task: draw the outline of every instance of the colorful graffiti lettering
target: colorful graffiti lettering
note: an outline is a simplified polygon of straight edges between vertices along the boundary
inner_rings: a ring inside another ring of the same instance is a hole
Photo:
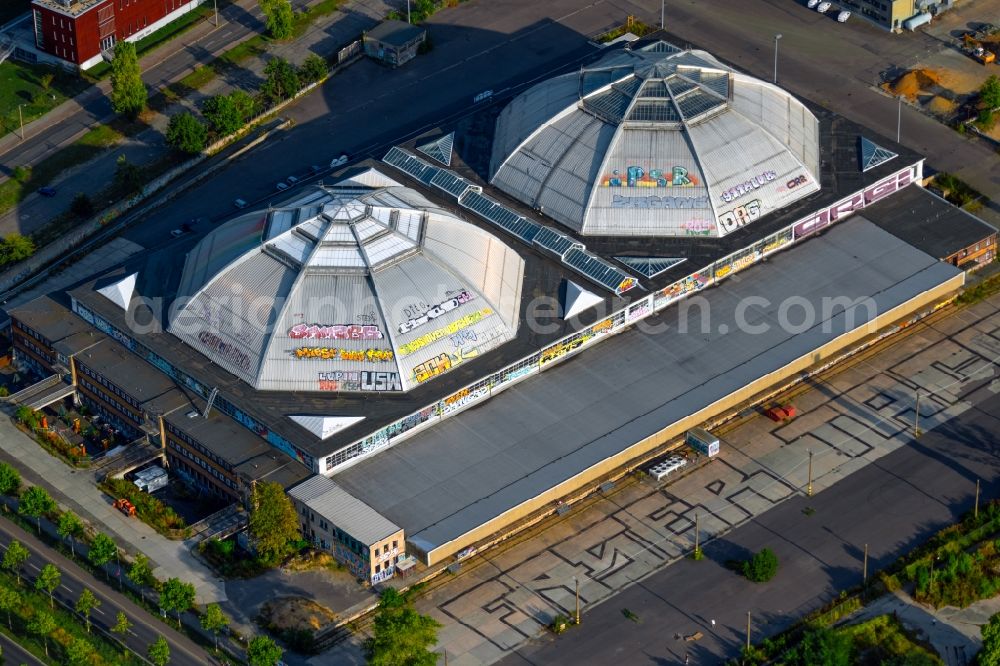
[[[727,263],[716,269],[715,274],[716,279],[720,279],[726,276],[737,272],[755,263],[762,255],[755,251],[747,253],[736,259],[731,260]]]
[[[393,372],[383,372],[361,371],[361,390],[365,391],[396,392],[403,390],[398,374]]]
[[[380,339],[384,336],[377,326],[371,325],[338,325],[298,324],[289,329],[288,336],[293,339]]]
[[[401,334],[406,333],[432,320],[474,299],[476,295],[466,290],[461,290],[454,296],[428,309],[419,316],[412,316],[405,321],[399,324],[398,331]]]
[[[776,179],[777,175],[774,171],[769,171],[764,172],[722,192],[721,197],[724,202],[729,203],[755,190]]]
[[[621,170],[615,169],[609,174],[604,176],[601,180],[601,185],[605,187],[688,187],[698,186],[699,182],[695,176],[691,175],[688,169],[682,166],[674,166],[667,170],[657,169],[650,169],[648,172],[640,166],[627,166],[624,172],[624,180]]]
[[[474,342],[478,341],[477,334],[474,330],[462,330],[451,336],[450,339],[451,344],[456,347],[460,347],[467,342]]]
[[[687,235],[694,235],[698,236],[705,235],[711,235],[715,228],[715,224],[707,220],[699,218],[695,218],[687,221],[682,224],[682,227]]]
[[[563,356],[572,352],[581,347],[594,337],[590,332],[568,341],[557,343],[546,349],[540,352],[539,365],[542,366],[554,361]]]
[[[637,286],[639,282],[633,278],[629,277],[630,278],[626,278],[620,282],[615,291],[616,294],[621,294]]]
[[[709,200],[707,196],[688,197],[672,196],[645,196],[639,197],[616,195],[612,197],[611,208],[651,208],[674,209],[696,209],[709,207]]]
[[[198,337],[199,341],[209,349],[217,354],[222,358],[232,363],[241,369],[246,370],[251,370],[251,358],[235,345],[225,341],[213,334],[207,331],[202,331]]]
[[[484,308],[458,319],[443,327],[421,336],[408,343],[399,346],[399,352],[401,356],[407,356],[445,337],[451,336],[493,314],[492,308]]]
[[[473,358],[479,354],[475,351],[469,351],[461,350],[453,354],[442,353],[414,367],[413,372],[413,378],[417,383],[421,383],[435,376],[440,375],[467,360]]]
[[[761,214],[761,206],[759,200],[753,200],[732,210],[720,214],[718,219],[723,231],[728,233],[757,220]]]
[[[385,362],[394,360],[394,353],[390,350],[376,349],[354,350],[320,347],[301,347],[294,350],[294,357],[300,359],[304,358],[309,359],[356,361]]]
[[[795,188],[809,182],[809,177],[803,174],[795,177],[789,180],[783,185],[778,188],[778,192],[784,192]]]

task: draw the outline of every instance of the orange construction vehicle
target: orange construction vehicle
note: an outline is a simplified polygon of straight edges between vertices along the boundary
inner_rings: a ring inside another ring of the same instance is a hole
[[[121,511],[126,515],[130,517],[135,516],[136,512],[135,506],[126,498],[119,498],[113,504],[113,506]]]

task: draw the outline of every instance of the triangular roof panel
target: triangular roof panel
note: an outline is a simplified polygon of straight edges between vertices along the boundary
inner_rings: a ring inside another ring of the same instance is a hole
[[[103,287],[97,289],[98,292],[110,300],[124,310],[128,310],[129,305],[135,288],[138,273],[134,273],[118,281]]]
[[[563,304],[563,319],[566,320],[574,317],[596,305],[603,302],[602,298],[571,281],[566,280],[565,289],[565,294]]]
[[[319,416],[293,415],[288,417],[321,439],[324,440],[343,429],[362,421],[367,417],[360,416]]]
[[[897,157],[897,154],[878,145],[861,135],[860,140],[860,161],[861,171],[865,172]]]
[[[643,277],[651,278],[686,260],[684,258],[650,257],[616,256],[616,260]]]
[[[447,166],[451,165],[454,141],[454,131],[435,140],[416,146],[418,150]]]

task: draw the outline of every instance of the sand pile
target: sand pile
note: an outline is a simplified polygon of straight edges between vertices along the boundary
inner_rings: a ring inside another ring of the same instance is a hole
[[[922,92],[929,87],[939,85],[941,83],[939,74],[933,70],[921,68],[908,71],[894,82],[888,86],[889,90],[896,95],[901,95],[913,100]]]

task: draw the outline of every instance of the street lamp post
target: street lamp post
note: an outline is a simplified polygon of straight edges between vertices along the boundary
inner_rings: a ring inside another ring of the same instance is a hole
[[[218,11],[217,2],[219,0],[213,0],[215,17],[215,26],[218,27],[219,25],[219,15]]]
[[[575,620],[575,624],[578,625],[580,624],[580,605],[579,584],[579,580],[576,576],[574,579],[576,586],[576,597]]]
[[[665,28],[665,0],[661,0],[661,19],[660,24],[661,30]]]
[[[778,51],[778,42],[782,37],[782,33],[777,33],[774,38],[774,60],[773,79],[773,83],[777,84],[777,73]]]
[[[915,406],[914,423],[914,437],[919,437],[920,432],[919,429],[920,407],[920,401],[921,397],[919,389],[916,392]]]
[[[807,491],[807,496],[811,497],[813,493],[813,464],[812,466],[813,459],[813,455],[810,449],[808,453],[808,475],[807,486],[806,493]]]
[[[22,108],[24,104],[19,104],[18,107],[19,119],[21,140],[23,141],[25,138],[24,128],[23,121]]]
[[[410,24],[411,22],[411,15],[410,0],[407,0],[407,23]]]
[[[898,104],[897,115],[897,133],[896,140],[897,144],[901,141],[901,116],[902,100],[902,96],[898,96],[897,99]]]

